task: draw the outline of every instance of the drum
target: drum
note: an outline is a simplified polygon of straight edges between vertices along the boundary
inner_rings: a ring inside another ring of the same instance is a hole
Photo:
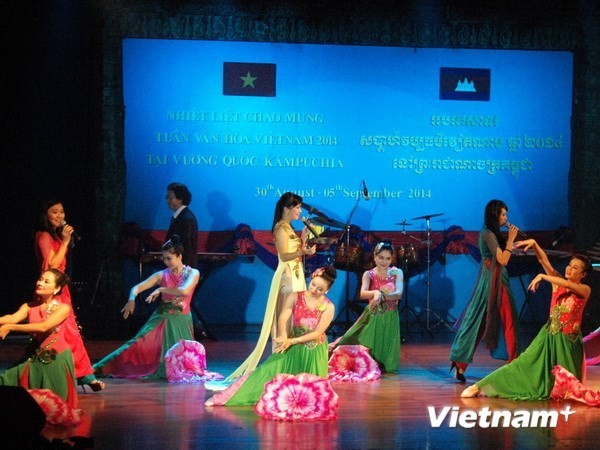
[[[334,255],[334,261],[333,265],[336,269],[353,272],[362,270],[364,250],[358,245],[339,243],[336,248]]]
[[[398,245],[395,250],[395,259],[394,264],[400,264],[404,261],[405,253],[405,249],[402,245]]]
[[[403,251],[403,256],[401,259],[399,256],[399,261],[401,261],[408,266],[415,266],[419,264],[419,256],[418,251],[414,248],[413,244],[405,244],[402,249]]]

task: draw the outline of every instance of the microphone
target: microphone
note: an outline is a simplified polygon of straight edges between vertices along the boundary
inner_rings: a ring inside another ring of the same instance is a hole
[[[318,233],[313,229],[309,221],[304,217],[302,217],[301,220],[307,228],[314,236],[315,238],[319,237]]]
[[[81,240],[82,239],[80,235],[74,230],[72,234],[71,233],[72,240],[76,242]],[[61,227],[63,227],[68,224],[67,223],[67,222],[63,220],[61,224]]]
[[[560,243],[564,240],[567,235],[567,232],[562,233],[557,239],[552,242],[551,247],[554,248]]]
[[[527,235],[523,232],[520,230],[518,230],[518,235],[523,238],[527,238]],[[503,224],[508,228],[509,228],[513,225],[507,221]]]
[[[363,179],[362,182],[363,190],[362,188],[363,195],[366,201],[370,200],[370,196],[365,182]]]

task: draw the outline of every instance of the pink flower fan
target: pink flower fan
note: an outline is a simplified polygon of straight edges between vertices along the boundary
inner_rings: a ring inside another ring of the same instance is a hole
[[[205,382],[211,380],[222,380],[224,377],[220,374],[206,370],[206,357],[204,347],[198,341],[184,340],[183,339],[167,351],[164,358],[167,378],[168,382]]]
[[[330,381],[345,382],[364,382],[373,381],[379,379],[381,375],[381,371],[377,363],[371,356],[367,347],[360,345],[341,345],[336,348],[330,358],[328,365],[328,377]]]
[[[278,375],[265,385],[264,391],[260,399],[254,408],[256,413],[265,419],[287,421],[308,421],[329,420],[337,418],[338,396],[332,388],[328,380],[312,374],[302,373],[297,375],[283,374]]]
[[[553,368],[552,373],[555,378],[554,386],[550,394],[551,398],[555,400],[565,400],[569,399],[584,403],[590,406],[600,406],[600,391],[589,389],[584,386],[574,375],[561,366],[557,365]]]
[[[81,410],[72,408],[58,395],[50,389],[30,389],[28,391],[41,408],[46,415],[46,420],[48,424],[68,427],[79,424],[81,421]]]

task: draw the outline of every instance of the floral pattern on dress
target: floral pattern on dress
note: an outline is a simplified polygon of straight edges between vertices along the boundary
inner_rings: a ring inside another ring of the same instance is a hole
[[[400,270],[395,267],[389,267],[386,278],[378,276],[375,268],[370,270],[369,269],[370,281],[369,289],[374,290],[380,290],[385,295],[395,291],[396,289],[396,280]],[[376,308],[372,308],[374,313],[378,313],[388,311],[395,310],[397,306],[398,300],[390,300],[385,298]]]
[[[580,332],[580,325],[586,301],[566,289],[565,287],[559,286],[552,298],[550,309],[549,325],[548,329],[550,333],[554,334],[561,332],[566,335],[570,335],[577,337]]]
[[[306,302],[304,292],[299,292],[296,304],[294,305],[292,329],[290,333],[290,337],[293,338],[299,337],[315,330],[319,323],[322,313],[327,309],[327,305],[331,302],[326,298],[313,309],[309,308]],[[312,341],[303,343],[310,348],[314,348],[318,344],[323,343],[326,339],[325,333]]]

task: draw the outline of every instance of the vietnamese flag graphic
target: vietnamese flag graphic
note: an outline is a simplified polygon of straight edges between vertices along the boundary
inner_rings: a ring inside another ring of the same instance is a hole
[[[255,96],[276,97],[276,65],[268,63],[253,63],[223,62],[223,95],[244,96]]]

